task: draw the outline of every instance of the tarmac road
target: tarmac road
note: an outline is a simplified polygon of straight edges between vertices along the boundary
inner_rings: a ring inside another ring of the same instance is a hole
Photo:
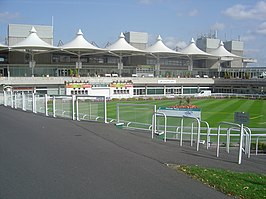
[[[250,160],[244,157],[242,165],[237,165],[237,158],[233,152],[231,156],[221,152],[221,158],[215,158],[215,151],[202,150],[196,153],[195,147],[179,147],[177,142],[170,142],[164,143],[160,140],[152,140],[147,133],[118,129],[112,124],[104,124],[92,122],[80,122],[48,117],[0,106],[0,199],[54,199],[123,198],[128,199],[155,198],[205,198],[229,198],[229,197],[205,185],[167,167],[165,163],[192,164],[228,168],[235,170],[247,170],[265,173],[266,158],[261,158]]]

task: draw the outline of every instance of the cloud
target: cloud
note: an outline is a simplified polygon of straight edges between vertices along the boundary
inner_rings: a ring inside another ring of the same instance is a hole
[[[178,50],[183,49],[189,45],[184,41],[180,41],[178,42],[177,42],[176,46]]]
[[[196,9],[194,9],[188,12],[188,16],[193,17],[198,15],[198,10]]]
[[[19,13],[14,13],[4,12],[0,12],[0,22],[4,22],[8,21],[12,19],[15,19],[19,17]]]
[[[211,29],[214,30],[222,30],[226,27],[225,26],[223,23],[219,23],[217,22],[211,26]]]
[[[266,35],[266,22],[263,22],[263,23],[259,25],[256,31],[256,33]]]
[[[141,4],[145,4],[146,5],[151,4],[153,0],[139,0],[138,2]]]
[[[159,3],[163,3],[165,1],[163,0],[138,0],[138,3],[146,5],[148,5],[159,2]]]
[[[182,49],[187,46],[187,43],[184,41],[179,41],[177,38],[173,37],[166,37],[164,40],[164,44],[168,47],[172,49],[177,49],[175,48],[179,49]]]
[[[239,4],[233,6],[228,8],[224,11],[222,13],[227,16],[238,20],[252,19],[263,20],[266,18],[266,2],[264,1],[259,1],[253,6],[255,7],[250,7],[245,5]]]
[[[241,41],[246,42],[252,41],[256,40],[256,37],[253,35],[248,35],[244,36],[241,36],[240,40],[241,38]]]

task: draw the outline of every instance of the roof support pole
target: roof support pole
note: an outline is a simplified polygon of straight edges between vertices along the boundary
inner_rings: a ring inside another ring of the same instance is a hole
[[[123,66],[122,57],[120,54],[119,59],[118,65],[119,73],[119,77],[121,77],[122,73]]]
[[[80,51],[77,56],[78,56],[78,59],[76,63],[76,67],[78,71],[77,70],[77,74],[78,78],[80,75],[80,68],[82,68],[81,56]]]
[[[30,53],[31,59],[29,63],[29,67],[31,68],[32,77],[34,77],[34,73],[35,63],[36,63],[34,59],[34,53],[32,52]]]
[[[160,57],[158,57],[160,56],[156,57],[156,61],[155,70],[155,77],[159,77],[160,75]]]

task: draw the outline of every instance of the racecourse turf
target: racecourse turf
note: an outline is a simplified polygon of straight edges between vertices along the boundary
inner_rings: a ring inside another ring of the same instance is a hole
[[[266,100],[241,99],[191,99],[189,104],[197,105],[201,110],[201,119],[208,122],[211,127],[217,127],[219,122],[225,121],[228,122],[234,122],[234,112],[242,112],[249,113],[250,119],[248,126],[252,128],[266,128]],[[169,100],[165,99],[166,100],[148,100],[126,101],[109,101],[107,104],[107,112],[108,118],[116,118],[116,103],[135,104],[150,104],[157,105],[157,108],[161,106],[162,107],[166,107],[181,104],[180,99],[173,99]],[[184,105],[187,101],[183,98],[182,102]]]

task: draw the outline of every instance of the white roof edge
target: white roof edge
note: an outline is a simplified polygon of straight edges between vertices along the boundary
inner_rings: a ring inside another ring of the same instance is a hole
[[[160,35],[158,35],[157,40],[153,45],[149,47],[144,50],[146,53],[157,54],[180,54],[182,53],[173,50],[168,47],[164,44]]]
[[[90,43],[84,38],[83,33],[81,30],[80,28],[77,33],[75,38],[69,42],[59,47],[63,50],[74,51],[80,51],[78,50],[85,51],[104,51],[104,49],[99,48]]]
[[[33,27],[30,31],[29,35],[23,40],[14,45],[8,47],[11,49],[29,49],[40,50],[57,49],[57,47],[51,45],[41,39],[40,38],[37,34],[37,32],[33,25]]]

